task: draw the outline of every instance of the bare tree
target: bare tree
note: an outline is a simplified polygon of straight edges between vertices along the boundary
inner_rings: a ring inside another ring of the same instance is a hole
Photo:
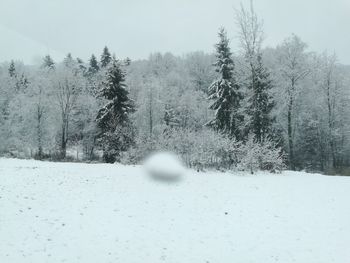
[[[252,74],[254,74],[257,62],[258,56],[261,51],[261,46],[264,38],[263,25],[263,21],[259,19],[254,9],[252,0],[251,0],[249,9],[247,9],[241,4],[239,9],[236,10],[236,23],[238,27],[238,35],[243,54],[250,68]]]
[[[37,99],[38,99],[35,105],[35,109],[37,125],[37,145],[38,149],[37,156],[39,159],[42,159],[43,155],[43,129],[42,124],[44,113],[45,115],[46,108],[43,104],[42,100],[43,98],[43,94],[42,86],[40,85],[38,86],[39,92],[38,96],[37,94]]]
[[[242,4],[240,10],[236,11],[236,19],[239,30],[239,38],[243,52],[244,61],[243,65],[245,68],[242,73],[245,78],[243,85],[244,98],[241,104],[244,118],[244,122],[241,128],[245,137],[251,132],[253,132],[256,141],[262,141],[269,132],[272,136],[272,124],[274,121],[271,115],[271,111],[275,104],[274,103],[271,94],[272,82],[269,71],[267,69],[264,64],[261,48],[264,36],[262,19],[260,20],[255,12],[252,1],[250,1],[250,9],[245,9]]]
[[[61,131],[60,148],[60,152],[61,158],[66,158],[66,152],[68,139],[70,118],[72,111],[76,105],[77,100],[81,87],[80,78],[74,74],[63,68],[63,71],[58,75],[56,96],[58,103],[60,111],[61,119]]]
[[[322,70],[323,76],[321,85],[324,91],[325,96],[325,100],[327,107],[328,137],[330,153],[332,160],[332,168],[336,167],[336,163],[335,142],[334,136],[335,128],[335,113],[337,90],[337,84],[335,78],[336,62],[336,58],[335,54],[330,56],[326,52],[323,56],[323,65]]]
[[[294,130],[293,126],[294,120],[294,108],[297,97],[299,90],[300,83],[310,72],[307,61],[307,55],[305,52],[307,45],[300,40],[300,38],[295,35],[293,35],[286,39],[281,46],[278,47],[279,54],[278,55],[278,59],[280,66],[280,74],[284,83],[283,84],[285,93],[287,113],[287,133],[289,152],[289,161],[290,169],[295,170],[294,151]]]

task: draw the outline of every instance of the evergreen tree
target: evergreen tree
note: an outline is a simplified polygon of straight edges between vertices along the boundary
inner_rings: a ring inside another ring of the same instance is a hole
[[[66,57],[64,58],[63,62],[66,67],[73,68],[75,63],[75,61],[74,61],[72,56],[71,53],[68,53]]]
[[[254,135],[254,139],[258,142],[262,142],[266,137],[272,135],[272,127],[273,119],[271,115],[271,111],[275,104],[270,93],[272,86],[272,81],[270,77],[270,74],[263,64],[261,54],[257,55],[257,64],[255,68],[254,73],[251,77],[255,78],[249,82],[248,91],[249,96],[246,97],[247,102],[245,110],[246,118],[245,122],[246,124],[245,128],[246,134],[252,133]]]
[[[14,61],[12,59],[8,70],[9,75],[13,80],[13,84],[16,92],[21,91],[23,91],[28,87],[29,83],[28,79],[27,78],[23,73],[20,76],[17,72]]]
[[[86,72],[86,68],[85,64],[83,60],[79,58],[76,58],[76,62],[78,65],[79,70],[83,73],[84,73]]]
[[[125,65],[128,66],[131,64],[131,60],[128,56],[125,60]]]
[[[16,72],[15,65],[13,60],[11,60],[10,65],[8,70],[9,74],[9,75],[11,78],[16,76]]]
[[[240,105],[241,96],[237,82],[234,75],[234,64],[229,46],[229,41],[225,29],[221,28],[218,35],[219,35],[220,40],[218,44],[216,44],[216,54],[217,60],[214,64],[216,67],[216,71],[220,75],[219,79],[211,84],[208,89],[209,99],[214,101],[210,106],[210,109],[215,110],[215,118],[206,124],[210,126],[216,130],[231,136],[239,137],[240,132],[239,125],[240,120],[242,119],[238,111],[239,103]]]
[[[99,64],[94,54],[92,54],[90,59],[89,60],[86,71],[85,69],[84,71],[84,75],[87,77],[88,83],[88,89],[91,95],[93,95],[95,97],[98,95],[101,83],[103,76],[103,74],[98,74],[100,69],[98,64]]]
[[[97,115],[97,124],[100,130],[99,139],[104,151],[103,156],[105,162],[114,163],[119,157],[121,152],[126,151],[133,141],[133,130],[130,122],[129,115],[130,113],[134,112],[134,103],[128,96],[128,91],[126,90],[125,79],[125,75],[121,68],[119,63],[117,60],[113,60],[107,70],[106,74],[106,78],[102,85],[100,92],[100,96],[107,100],[106,105],[101,109],[99,111]]]
[[[46,55],[43,60],[42,67],[43,68],[49,69],[53,69],[55,68],[55,64],[53,60],[50,56],[51,55]]]
[[[171,129],[179,126],[180,119],[176,116],[176,113],[173,107],[172,107],[168,104],[165,105],[165,110],[164,117],[163,119],[166,126]]]
[[[321,171],[326,169],[325,164],[326,163],[327,149],[326,140],[322,140],[324,133],[319,127],[321,127],[321,124],[316,113],[307,112],[302,115],[300,119],[301,123],[300,127],[301,131],[297,139],[299,140],[297,144],[296,155],[294,161],[296,165],[303,169],[309,170],[310,169],[317,170]]]
[[[16,91],[22,91],[22,92],[26,90],[28,88],[29,84],[29,82],[26,76],[22,73],[21,77],[15,78],[17,79],[15,87],[16,89]]]
[[[93,75],[99,71],[99,67],[98,62],[94,54],[92,54],[90,60],[89,59],[89,64],[88,73],[90,76]]]
[[[107,66],[108,66],[112,59],[111,53],[109,51],[106,45],[103,50],[103,52],[101,56],[101,67],[103,68]]]

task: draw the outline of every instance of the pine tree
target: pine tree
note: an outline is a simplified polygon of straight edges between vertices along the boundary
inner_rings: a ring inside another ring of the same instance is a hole
[[[10,65],[8,70],[9,74],[9,75],[11,78],[16,76],[16,72],[15,65],[13,60],[11,60]]]
[[[96,119],[100,132],[98,137],[104,151],[103,156],[105,162],[114,163],[119,157],[121,152],[126,151],[133,141],[133,129],[129,117],[130,113],[134,112],[134,103],[128,96],[128,91],[126,90],[125,79],[125,75],[121,68],[120,64],[117,60],[113,60],[107,70],[105,80],[100,91],[100,96],[107,100],[107,104],[101,109],[99,111]]]
[[[17,77],[16,86],[15,84],[16,91],[22,91],[22,92],[26,90],[28,87],[30,83],[29,82],[26,76],[22,73],[21,77]]]
[[[325,140],[322,140],[322,133],[323,131],[318,128],[322,125],[319,120],[317,114],[311,112],[307,112],[301,116],[301,123],[300,127],[301,131],[299,137],[300,142],[297,144],[296,155],[294,161],[297,165],[299,164],[302,169],[311,170],[324,170],[326,161],[326,153],[327,149],[326,145]]]
[[[89,64],[88,73],[90,76],[93,75],[99,71],[99,67],[98,62],[94,54],[92,54],[90,60],[89,59]]]
[[[101,56],[101,67],[103,68],[108,66],[112,59],[111,54],[108,49],[106,45],[103,50],[103,52]]]
[[[168,104],[165,105],[165,110],[164,117],[163,119],[165,124],[167,127],[168,128],[172,129],[179,126],[179,119],[176,115],[176,113],[173,107],[172,107]]]
[[[125,65],[128,66],[131,64],[131,60],[128,56],[125,60]]]
[[[206,124],[210,126],[216,130],[231,136],[239,137],[240,131],[239,124],[241,117],[238,111],[239,103],[240,105],[241,96],[237,82],[234,75],[234,62],[232,58],[232,54],[229,47],[229,41],[225,29],[221,28],[218,35],[219,35],[220,40],[218,44],[216,44],[216,54],[217,60],[214,64],[216,67],[216,71],[220,75],[219,79],[211,84],[208,89],[209,99],[214,101],[210,106],[210,109],[215,110],[215,118]]]
[[[13,84],[16,92],[21,91],[25,91],[29,84],[29,82],[27,78],[23,73],[20,76],[17,72],[14,61],[12,59],[8,70],[9,75],[13,80],[14,81]]]
[[[245,111],[246,115],[246,121],[245,119],[246,126],[245,128],[246,134],[252,133],[254,135],[254,139],[258,142],[262,142],[267,136],[272,136],[272,128],[273,118],[271,115],[271,111],[275,104],[270,93],[272,86],[272,81],[270,77],[270,74],[263,64],[261,54],[257,55],[257,64],[255,68],[254,73],[251,77],[254,78],[249,83],[248,90],[247,103]]]
[[[42,67],[43,68],[49,69],[53,69],[55,68],[55,64],[53,60],[50,56],[51,55],[46,55],[43,60]]]
[[[83,60],[79,58],[76,58],[76,62],[81,73],[82,72],[84,75],[86,72],[86,68],[85,64]]]
[[[66,57],[64,58],[63,62],[65,66],[69,68],[73,68],[75,65],[75,61],[74,61],[72,56],[71,53],[68,53]]]

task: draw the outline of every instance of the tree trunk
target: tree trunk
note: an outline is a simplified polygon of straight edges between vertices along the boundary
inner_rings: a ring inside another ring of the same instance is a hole
[[[330,81],[328,78],[327,83],[327,100],[328,116],[328,120],[329,138],[329,142],[331,153],[332,163],[331,161],[332,167],[330,168],[335,168],[337,165],[336,161],[335,148],[333,134],[333,128],[332,111],[330,93]]]
[[[43,153],[42,146],[42,138],[41,121],[41,117],[38,113],[38,125],[37,129],[38,135],[37,133],[38,137],[38,156],[37,156],[40,161],[42,158]]]
[[[64,131],[65,129],[62,130],[61,146],[61,157],[63,160],[66,156],[66,144],[65,131]]]
[[[295,170],[294,155],[293,135],[292,124],[292,117],[293,99],[291,95],[289,99],[288,110],[288,135],[289,153],[289,166],[291,170]]]
[[[149,95],[150,96],[149,99],[149,128],[150,138],[152,138],[153,130],[153,107],[152,109],[153,105],[153,92],[152,87],[150,87],[149,92],[150,92]]]
[[[92,161],[94,152],[95,142],[96,144],[96,138],[98,137],[94,136],[93,143],[91,147],[89,157],[90,161]]]
[[[61,157],[62,159],[66,158],[66,152],[68,137],[67,139],[68,129],[68,122],[67,118],[64,118],[63,120],[62,129],[61,146]]]

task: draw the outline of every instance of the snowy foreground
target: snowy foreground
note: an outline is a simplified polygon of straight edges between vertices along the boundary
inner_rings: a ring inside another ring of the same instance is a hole
[[[187,172],[183,181],[170,184],[149,180],[140,167],[99,164],[79,164],[0,159],[0,263],[78,262],[87,263],[127,263],[131,262],[150,263],[162,262],[187,263],[247,263],[291,262],[312,263],[350,263],[350,177],[331,177],[288,172],[281,175],[262,174],[245,176],[232,174]]]

